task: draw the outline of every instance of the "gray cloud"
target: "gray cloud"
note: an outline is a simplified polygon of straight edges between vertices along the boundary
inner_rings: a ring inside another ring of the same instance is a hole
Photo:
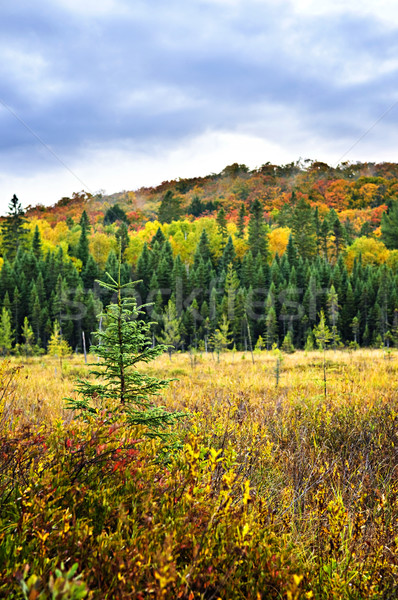
[[[81,6],[76,2],[18,2],[1,8],[0,31],[0,51],[3,56],[0,66],[0,97],[44,142],[67,161],[87,148],[121,144],[150,151],[152,145],[176,145],[208,131],[253,131],[272,142],[288,144],[304,135],[316,139],[352,141],[365,130],[397,99],[397,31],[368,14],[335,13],[315,15],[293,11],[290,2],[260,3],[253,0],[232,3],[190,2],[153,0],[149,2],[103,2]],[[0,157],[4,166],[16,173],[51,167],[55,162],[38,140],[5,107],[0,107]],[[398,111],[388,113],[389,130],[397,128]],[[380,145],[384,138],[380,124]]]

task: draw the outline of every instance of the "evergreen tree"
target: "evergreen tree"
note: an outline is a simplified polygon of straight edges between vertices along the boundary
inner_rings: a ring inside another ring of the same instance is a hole
[[[166,240],[165,236],[161,228],[159,226],[155,234],[152,238],[151,243],[151,247],[152,249],[154,245],[157,241],[158,244],[160,249],[161,249]]]
[[[116,203],[111,207],[108,208],[104,216],[104,225],[110,225],[118,221],[123,221],[128,223],[127,215],[123,209]]]
[[[26,222],[21,204],[16,195],[14,194],[10,202],[7,215],[1,225],[3,238],[3,249],[8,259],[12,260],[15,256],[19,248],[24,247],[28,231],[24,226]]]
[[[115,235],[117,240],[121,247],[121,254],[123,258],[124,253],[127,248],[128,248],[130,241],[130,240],[128,232],[128,227],[126,223],[122,222],[120,226]]]
[[[236,257],[236,254],[231,235],[229,236],[228,241],[224,248],[223,253],[219,262],[218,268],[220,272],[227,269],[228,265],[230,264],[234,265]]]
[[[181,340],[180,330],[181,320],[177,315],[176,307],[173,301],[169,300],[163,316],[163,334],[158,337],[162,343],[166,346],[171,359],[173,349],[175,350],[179,347]]]
[[[333,285],[332,285],[329,291],[327,298],[327,302],[329,314],[329,320],[331,324],[331,338],[334,350],[335,350],[340,341],[339,334],[337,328],[337,323],[339,310],[338,301],[338,296]]]
[[[203,229],[197,246],[195,250],[193,267],[198,268],[199,260],[202,259],[205,265],[209,259],[213,265],[213,258],[210,249],[209,243],[209,239],[207,233],[205,229]]]
[[[246,211],[245,204],[242,202],[241,206],[240,206],[237,225],[237,237],[242,238],[244,237],[245,227],[245,223]]]
[[[395,200],[388,211],[383,213],[381,221],[381,225],[382,239],[386,245],[390,249],[398,249],[398,200]]]
[[[147,243],[145,242],[141,253],[139,257],[137,262],[136,273],[136,277],[139,282],[137,286],[142,301],[146,302],[148,296],[150,279],[153,271],[151,267],[150,260],[150,256],[148,248]]]
[[[79,223],[82,229],[85,228],[86,232],[89,233],[91,229],[91,226],[86,210],[83,210]]]
[[[11,316],[9,310],[7,310],[6,306],[3,306],[0,319],[0,350],[3,355],[7,355],[11,352],[14,336],[11,324]]]
[[[221,248],[223,249],[225,246],[225,244],[227,236],[227,223],[225,211],[223,207],[221,207],[218,212],[216,220],[217,224],[218,232],[221,237]]]
[[[31,356],[34,352],[34,334],[32,328],[29,323],[29,319],[25,316],[22,331],[22,339],[21,350],[25,357]]]
[[[161,223],[171,223],[172,221],[176,221],[180,219],[182,213],[181,208],[181,202],[180,198],[174,196],[173,192],[169,189],[162,198],[158,213],[158,218]]]
[[[42,244],[40,232],[38,226],[36,225],[35,227],[34,234],[32,242],[32,251],[34,255],[38,260],[41,258],[42,254]]]
[[[313,210],[308,202],[304,198],[300,198],[293,212],[292,225],[292,230],[294,241],[298,254],[303,257],[303,259],[313,257],[316,253],[317,244],[316,239],[316,234]]]
[[[81,274],[81,278],[83,282],[84,288],[88,290],[93,288],[95,280],[99,277],[99,269],[97,264],[91,254],[89,254],[86,264]]]
[[[68,408],[81,410],[84,415],[97,415],[98,409],[107,411],[109,420],[114,421],[126,418],[129,424],[146,426],[148,436],[162,435],[162,429],[167,425],[174,422],[178,415],[168,412],[162,407],[155,406],[151,398],[167,385],[168,381],[158,379],[138,371],[136,366],[141,363],[148,363],[164,351],[164,346],[151,347],[150,325],[138,319],[142,313],[131,294],[131,283],[123,286],[120,279],[120,260],[117,281],[107,274],[109,282],[100,282],[117,301],[106,308],[106,313],[102,315],[107,323],[106,329],[96,333],[101,345],[92,347],[92,352],[99,356],[102,362],[93,364],[90,373],[97,379],[93,382],[88,380],[78,380],[77,391],[83,398],[78,400],[68,399]]]
[[[226,349],[231,342],[229,328],[229,321],[224,313],[219,328],[217,328],[210,338],[210,342],[213,348],[217,355],[218,363],[219,361],[220,352]]]
[[[87,231],[85,223],[81,226],[81,232],[76,252],[76,257],[82,261],[83,267],[85,267],[87,263],[89,256],[89,244]]]
[[[254,258],[259,254],[260,254],[264,262],[267,261],[268,255],[268,242],[267,227],[265,223],[263,212],[263,208],[259,200],[256,198],[253,202],[250,208],[250,212],[251,214],[249,222],[249,236],[248,240],[250,249]]]

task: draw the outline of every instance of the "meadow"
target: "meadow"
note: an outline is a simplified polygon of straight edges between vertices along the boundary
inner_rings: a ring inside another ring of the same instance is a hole
[[[397,594],[398,447],[397,350],[326,351],[326,395],[322,351],[285,353],[277,368],[278,355],[268,351],[251,353],[227,352],[218,357],[206,353],[164,355],[143,368],[152,375],[173,379],[156,401],[172,410],[186,411],[187,416],[177,424],[169,441],[146,439],[140,429],[107,423],[105,415],[85,424],[65,408],[65,397],[73,396],[76,377],[85,377],[89,371],[81,355],[59,362],[55,357],[14,358],[2,364],[0,499],[0,597],[11,598],[165,598],[202,599],[395,598]]]

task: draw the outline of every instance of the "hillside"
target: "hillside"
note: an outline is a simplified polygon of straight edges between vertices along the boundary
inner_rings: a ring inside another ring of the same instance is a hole
[[[164,194],[169,191],[181,200],[182,214],[197,216],[206,213],[214,213],[215,208],[222,206],[231,219],[236,219],[242,201],[247,208],[256,197],[263,203],[267,219],[276,218],[284,205],[289,203],[293,191],[310,202],[312,206],[317,206],[322,214],[333,208],[344,219],[354,220],[357,228],[367,221],[373,228],[379,224],[382,211],[376,209],[388,205],[398,195],[398,163],[345,163],[335,169],[319,161],[299,162],[279,166],[268,163],[257,170],[251,171],[244,165],[235,164],[228,166],[220,173],[196,178],[167,181],[156,187],[122,192],[111,195],[92,195],[83,191],[61,199],[51,207],[39,206],[29,208],[26,215],[30,218],[43,218],[52,225],[69,217],[77,220],[84,208],[93,224],[100,223],[109,207],[117,203],[128,215],[132,227],[137,228],[148,220],[156,218],[158,208]],[[213,210],[208,210],[208,203],[213,203]]]

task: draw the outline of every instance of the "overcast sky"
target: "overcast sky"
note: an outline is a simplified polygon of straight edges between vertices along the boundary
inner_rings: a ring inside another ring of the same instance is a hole
[[[16,193],[24,206],[41,202],[48,205],[80,189],[110,193],[158,184],[163,180],[218,172],[233,162],[246,163],[251,169],[270,161],[281,165],[302,158],[318,159],[333,165],[343,160],[398,161],[398,6],[394,0],[351,0],[348,6],[341,0],[167,0],[13,0],[0,6],[0,213],[4,213],[12,195]]]

